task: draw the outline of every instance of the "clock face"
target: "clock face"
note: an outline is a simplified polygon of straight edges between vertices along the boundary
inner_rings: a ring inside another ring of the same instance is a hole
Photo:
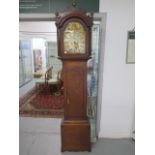
[[[86,36],[86,32],[83,26],[84,25],[82,25],[78,22],[70,22],[66,27],[64,33],[64,53],[67,54],[84,54],[85,52]]]

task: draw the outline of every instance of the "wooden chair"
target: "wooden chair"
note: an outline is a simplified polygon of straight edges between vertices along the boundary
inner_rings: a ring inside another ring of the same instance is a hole
[[[39,93],[44,91],[46,87],[46,74],[44,75],[39,78],[35,78],[35,82],[36,92],[38,93],[39,91]]]
[[[47,84],[50,91],[53,91],[53,89],[56,89],[57,92],[60,88],[62,83],[61,78],[61,71],[58,72],[54,74],[52,74],[52,77],[50,77],[48,75],[47,73],[47,78],[48,76],[49,78],[48,77]]]
[[[48,87],[47,80],[51,75],[52,77],[52,67],[48,68],[45,72],[46,73],[42,73],[44,74],[39,78],[35,78],[36,92],[40,92],[38,93],[42,92],[46,92]]]

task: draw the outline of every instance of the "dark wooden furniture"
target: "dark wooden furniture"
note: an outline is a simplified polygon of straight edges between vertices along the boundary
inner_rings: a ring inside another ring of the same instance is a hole
[[[36,93],[40,93],[43,92],[44,93],[48,91],[48,82],[47,84],[48,81],[47,80],[52,77],[52,68],[54,67],[50,67],[46,68],[47,69],[40,71],[42,72],[38,72],[41,76],[39,78],[35,78],[36,92]],[[33,75],[38,75],[36,73]]]
[[[62,146],[62,151],[91,151],[90,134],[90,125],[86,114],[87,102],[87,61],[90,57],[91,53],[91,37],[92,17],[84,12],[82,11],[73,10],[69,12],[64,13],[57,17],[56,22],[57,29],[58,47],[58,54],[59,58],[63,61],[63,67],[62,71],[64,84],[65,102],[64,111],[65,109],[64,119],[61,126]]]
[[[63,82],[61,78],[61,71],[62,70],[58,71],[56,76],[53,76],[53,73],[51,77],[49,76],[48,75],[47,73],[47,85],[49,92],[53,93],[59,91],[63,84]]]

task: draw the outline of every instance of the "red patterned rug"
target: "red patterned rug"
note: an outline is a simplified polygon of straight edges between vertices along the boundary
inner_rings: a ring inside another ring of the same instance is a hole
[[[32,98],[32,101],[29,102],[36,108],[39,109],[63,109],[64,101],[64,96],[62,95],[57,96],[50,94],[37,94],[33,100]]]
[[[59,92],[52,94],[48,93],[40,94],[36,94],[34,89],[33,89],[24,96],[25,97],[20,98],[20,104],[19,111],[19,115],[23,117],[48,117],[63,118],[64,112],[63,108],[64,104],[64,95]]]

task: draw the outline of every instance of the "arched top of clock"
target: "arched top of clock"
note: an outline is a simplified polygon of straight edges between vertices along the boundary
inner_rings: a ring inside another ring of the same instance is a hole
[[[91,52],[91,28],[93,24],[93,18],[91,14],[81,10],[71,10],[58,15],[57,13],[56,21],[57,31],[58,53],[59,59],[63,60],[67,60],[87,61],[89,58],[90,60]],[[79,29],[76,28],[78,27]],[[71,29],[72,27],[72,31]],[[80,28],[80,32],[79,30]]]
[[[64,25],[65,22],[66,24],[66,21],[70,20],[75,18],[80,20],[84,22],[87,27],[91,27],[93,23],[93,21],[91,13],[86,13],[85,11],[81,10],[72,10],[68,11],[62,14],[57,16],[56,19],[56,25],[59,29],[60,28]]]

